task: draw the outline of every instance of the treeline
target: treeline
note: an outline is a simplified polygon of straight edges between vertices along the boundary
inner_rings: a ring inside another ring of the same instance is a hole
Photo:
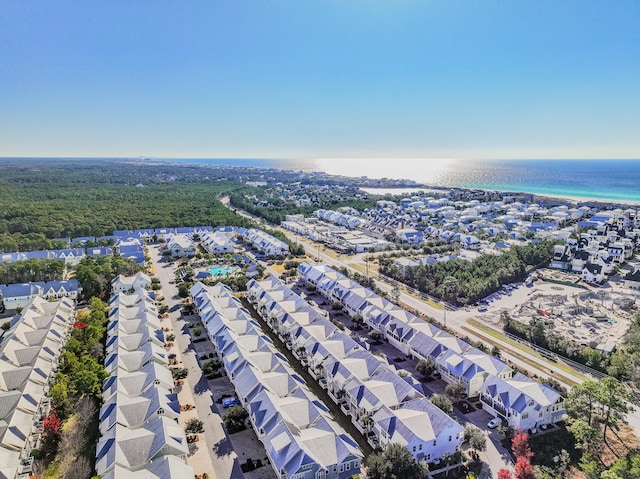
[[[508,332],[553,352],[602,372],[607,372],[609,358],[605,356],[602,352],[588,346],[583,346],[572,340],[566,339],[554,331],[553,321],[547,323],[544,319],[538,318],[532,318],[527,324],[511,318],[507,315],[503,315],[504,325],[503,329]]]
[[[636,313],[629,327],[626,337],[626,342],[618,347],[613,353],[609,359],[607,366],[607,372],[612,376],[622,381],[628,381],[633,385],[637,396],[640,397],[640,313]]]
[[[0,262],[0,284],[10,284],[40,281],[44,282],[63,279],[63,275],[65,268],[65,261],[48,259],[28,259],[30,260],[18,261],[9,263],[7,262]]]
[[[82,292],[82,298],[88,299],[94,297],[105,298],[111,294],[111,281],[117,276],[121,274],[129,276],[144,270],[144,266],[136,264],[132,259],[126,259],[114,254],[114,256],[94,257],[87,257],[82,259],[75,269],[75,277],[79,282]]]
[[[276,192],[270,189],[250,187],[233,190],[229,195],[230,203],[234,207],[239,208],[262,218],[271,224],[278,225],[285,220],[286,215],[302,214],[306,217],[311,216],[313,212],[319,209],[330,209],[334,210],[341,207],[352,207],[360,211],[374,206],[379,198],[375,197],[366,200],[354,197],[346,199],[341,197],[320,197],[311,205],[297,205],[277,196]],[[269,206],[257,206],[260,201],[268,202]]]
[[[526,278],[531,267],[547,263],[551,260],[553,247],[557,242],[548,240],[521,246],[513,246],[500,256],[484,254],[471,261],[459,259],[402,269],[395,265],[392,259],[386,258],[380,260],[380,272],[409,286],[457,305],[471,304],[498,290],[504,284],[522,281]]]
[[[24,234],[20,233],[8,234],[0,234],[0,252],[6,253],[38,251],[44,250],[61,249],[67,248],[68,245],[63,241],[50,239],[41,233],[30,233]]]
[[[201,175],[192,174],[188,180],[174,177],[189,170],[176,166],[169,167],[130,165],[104,161],[100,163],[88,162],[53,162],[42,167],[43,172],[33,167],[19,168],[7,168],[5,163],[0,164],[3,168],[0,183],[0,250],[35,249],[50,245],[43,241],[41,236],[35,237],[29,235],[35,233],[48,238],[111,235],[114,230],[165,227],[207,225],[227,225],[250,226],[250,221],[230,211],[218,199],[219,193],[235,189],[241,184],[227,181],[214,181],[206,175],[207,170],[197,169]],[[175,176],[167,175],[172,170]]]

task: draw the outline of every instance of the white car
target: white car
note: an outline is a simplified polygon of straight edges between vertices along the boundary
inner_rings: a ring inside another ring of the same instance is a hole
[[[488,422],[487,427],[491,429],[493,429],[497,427],[502,424],[503,420],[501,418],[497,417],[495,417]]]

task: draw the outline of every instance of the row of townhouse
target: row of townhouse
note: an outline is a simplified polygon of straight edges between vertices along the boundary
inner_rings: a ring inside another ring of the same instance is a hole
[[[67,298],[52,302],[36,296],[23,310],[20,316],[13,320],[10,329],[6,331],[0,345],[0,477],[11,479],[30,477],[33,460],[31,451],[39,447],[40,436],[43,430],[43,422],[50,410],[50,401],[47,396],[50,382],[55,375],[61,350],[69,336],[74,320],[74,303]]]
[[[394,367],[385,360],[371,353],[361,344],[337,328],[320,312],[311,306],[277,278],[271,276],[260,282],[253,280],[248,284],[247,297],[259,313],[293,353],[327,391],[329,396],[342,410],[373,447],[386,448],[389,444],[396,443],[406,446],[418,462],[437,463],[445,455],[455,453],[463,439],[463,428],[454,420],[432,404],[424,395],[420,384],[410,376],[400,377]]]
[[[262,255],[267,256],[280,256],[289,254],[289,248],[288,244],[263,231],[253,228],[248,229],[242,228],[238,228],[237,232],[237,236],[241,238],[244,242],[248,243]]]
[[[5,308],[11,310],[25,307],[36,297],[55,300],[58,299],[67,298],[73,301],[77,299],[80,289],[78,281],[74,279],[69,280],[42,282],[35,282],[18,284],[0,285],[0,303],[3,303]]]
[[[640,230],[629,237],[626,230],[617,228],[616,217],[607,216],[607,223],[598,223],[587,231],[582,233],[578,239],[574,238],[567,239],[564,245],[555,245],[550,267],[554,268],[579,273],[585,282],[594,283],[600,283],[606,280],[610,274],[614,271],[616,266],[624,263],[632,257],[640,241]]]
[[[358,216],[353,215],[358,211],[351,211],[351,214],[347,214],[339,211],[319,209],[313,212],[313,216],[329,223],[331,223],[348,228],[348,229],[365,228],[368,221]]]
[[[93,256],[97,257],[104,256],[108,256],[113,254],[113,247],[89,247],[87,248],[76,248],[25,252],[5,253],[0,253],[0,262],[6,262],[10,263],[20,261],[24,261],[32,259],[46,259],[62,261],[71,266],[77,265],[82,259]]]
[[[115,294],[109,303],[105,364],[108,377],[104,382],[102,391],[103,401],[99,414],[99,428],[101,436],[96,449],[96,472],[104,479],[114,479],[125,477],[132,479],[178,479],[194,477],[194,470],[184,462],[189,452],[184,430],[178,423],[180,407],[164,345],[164,335],[158,318],[153,294],[139,288],[134,294]]]
[[[483,407],[495,415],[503,418],[515,429],[528,429],[535,426],[554,424],[565,419],[564,401],[560,394],[547,385],[540,384],[522,375],[513,376],[513,370],[499,358],[485,353],[466,342],[388,301],[374,292],[325,265],[312,265],[303,262],[297,270],[302,280],[332,302],[337,302],[351,317],[362,320],[369,328],[380,332],[386,340],[404,354],[419,359],[432,359],[444,379],[449,384],[457,383],[463,386],[468,397],[479,396],[483,403]],[[522,393],[522,401],[511,402],[506,399],[514,388]],[[524,403],[524,410],[518,409]]]
[[[162,240],[167,241],[171,236],[178,235],[185,235],[192,238],[196,235],[201,236],[208,232],[213,232],[214,228],[211,226],[197,226],[193,227],[159,228],[140,229],[134,230],[120,230],[114,231],[113,236],[114,239],[123,238],[136,238],[142,241],[153,241]]]
[[[263,443],[270,462],[278,479],[345,479],[359,473],[363,456],[354,440],[332,419],[329,411],[307,387],[304,381],[291,369],[286,359],[276,348],[229,288],[219,283],[211,288],[197,282],[191,289],[193,301],[226,372],[232,383],[243,406],[249,414],[250,421],[258,437]]]

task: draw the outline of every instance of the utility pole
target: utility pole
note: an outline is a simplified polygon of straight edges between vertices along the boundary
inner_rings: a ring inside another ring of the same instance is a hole
[[[443,321],[445,330],[447,327],[447,322],[446,318],[447,308],[447,304],[446,299],[443,304],[444,304],[444,316]]]
[[[456,278],[449,276],[444,280],[443,285],[443,298],[444,310],[443,319],[444,327],[447,327],[446,319],[447,307],[447,298],[453,290],[453,292],[456,292],[458,287],[458,281]]]

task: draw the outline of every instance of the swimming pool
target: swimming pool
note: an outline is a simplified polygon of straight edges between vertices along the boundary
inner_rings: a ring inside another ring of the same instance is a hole
[[[209,269],[209,274],[215,276],[227,276],[233,273],[234,271],[235,270],[223,267],[216,267]]]

